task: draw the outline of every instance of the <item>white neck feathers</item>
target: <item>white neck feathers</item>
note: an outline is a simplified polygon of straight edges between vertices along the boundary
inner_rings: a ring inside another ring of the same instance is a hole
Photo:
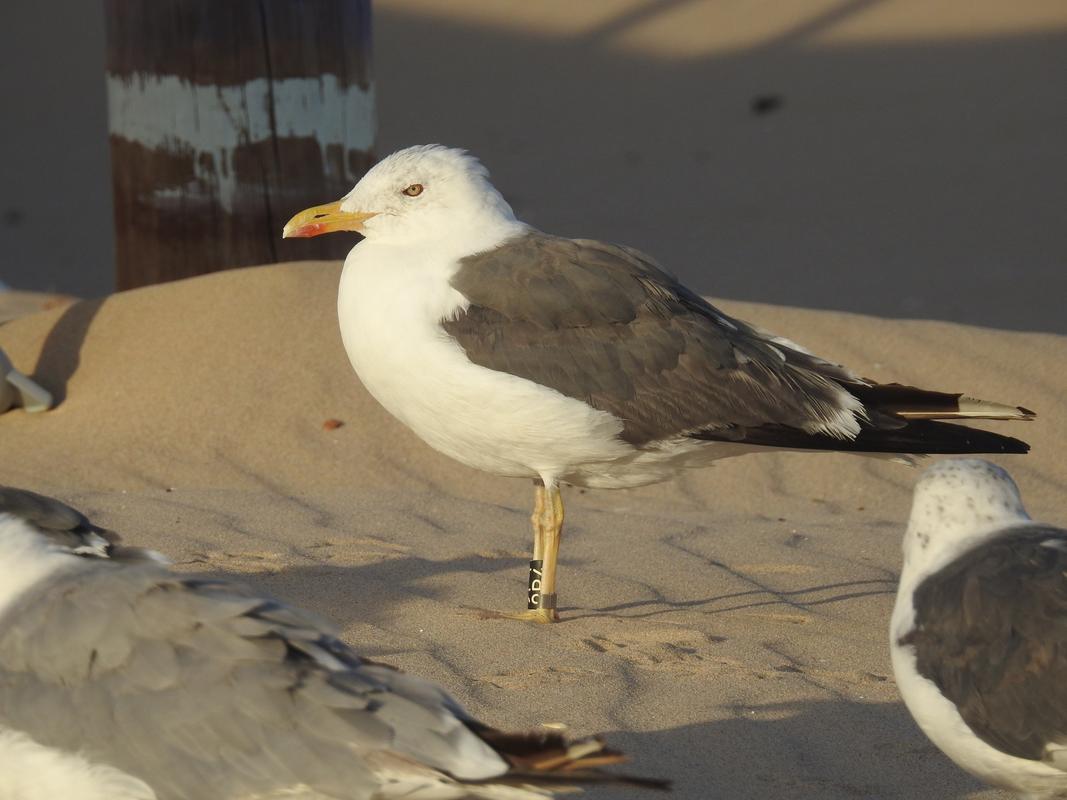
[[[20,518],[0,513],[0,616],[19,598],[22,593],[58,570],[73,564],[77,557],[52,545]]]

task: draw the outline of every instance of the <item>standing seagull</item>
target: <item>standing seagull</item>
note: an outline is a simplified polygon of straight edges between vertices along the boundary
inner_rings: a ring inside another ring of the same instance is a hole
[[[665,784],[604,774],[597,767],[623,760],[595,739],[569,741],[557,732],[505,733],[475,721],[437,685],[362,658],[335,637],[321,620],[226,581],[174,575],[161,566],[158,554],[119,546],[116,537],[56,500],[0,486],[0,797],[28,800],[357,800],[482,798],[486,800],[538,800],[569,784],[616,781],[654,787]]]
[[[597,488],[625,488],[654,483],[725,456],[776,448],[886,453],[1027,452],[1025,442],[931,419],[1028,419],[1034,415],[1025,409],[898,385],[875,385],[790,343],[722,313],[635,249],[589,240],[573,240],[546,235],[517,220],[477,160],[462,151],[431,145],[404,149],[379,162],[343,200],[299,213],[284,227],[284,237],[309,237],[335,231],[357,231],[367,239],[347,256],[337,299],[341,333],[351,363],[371,395],[432,447],[470,466],[499,475],[535,479],[534,546],[526,614],[510,615],[545,622],[556,621],[556,563],[563,517],[560,483]]]
[[[929,468],[918,482],[904,542],[904,565],[891,625],[891,653],[897,683],[910,712],[930,739],[961,767],[988,782],[1033,800],[1067,796],[1067,531],[1030,520],[1015,484],[1005,470],[982,460],[950,460]]]

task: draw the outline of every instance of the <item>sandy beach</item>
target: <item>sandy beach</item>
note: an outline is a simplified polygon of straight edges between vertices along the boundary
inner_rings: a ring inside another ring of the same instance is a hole
[[[483,618],[479,609],[518,610],[524,605],[531,494],[529,483],[479,474],[432,451],[370,398],[347,363],[334,314],[339,263],[307,262],[248,268],[81,302],[115,285],[103,4],[70,4],[57,26],[52,5],[14,3],[0,38],[12,64],[35,64],[0,74],[11,122],[2,133],[9,157],[0,202],[0,291],[0,349],[60,401],[49,414],[0,413],[0,482],[54,494],[138,544],[163,551],[182,571],[233,576],[333,619],[359,652],[439,681],[486,721],[506,728],[567,721],[578,734],[600,732],[634,756],[632,771],[674,779],[677,800],[1001,799],[955,767],[918,730],[900,700],[889,663],[887,632],[915,469],[881,460],[828,454],[770,454],[725,461],[670,483],[624,492],[565,490],[567,513],[560,577],[561,624],[544,628]],[[743,4],[665,0],[450,0],[375,0],[373,27],[378,156],[423,141],[466,147],[482,159],[521,218],[549,232],[624,242],[651,252],[696,291],[778,304],[717,301],[724,310],[793,339],[865,376],[1027,406],[1039,413],[1036,422],[982,424],[1033,444],[1030,455],[995,459],[1014,474],[1033,516],[1067,527],[1067,277],[1062,220],[1067,109],[1051,80],[1066,65],[1067,5],[1060,0],[925,2],[921,0],[794,0]],[[592,798],[650,796],[600,788]],[[277,209],[276,230],[295,209]]]
[[[137,544],[160,549],[186,571],[235,576],[333,618],[360,652],[440,681],[487,721],[506,727],[569,721],[579,733],[601,731],[635,756],[634,770],[675,779],[677,798],[1001,798],[961,772],[928,743],[903,708],[893,681],[885,640],[914,470],[892,462],[838,455],[770,454],[725,461],[670,483],[624,492],[570,490],[560,580],[563,623],[545,628],[480,617],[478,609],[518,609],[523,602],[530,493],[528,483],[476,473],[431,451],[369,397],[348,365],[337,331],[333,305],[340,264],[308,262],[231,271],[47,310],[0,325],[0,344],[15,363],[62,399],[52,413],[0,415],[0,482],[56,494]],[[1033,516],[1064,524],[1067,439],[1065,337],[723,301],[723,309],[791,338],[874,379],[906,382],[1025,405],[1039,412],[1035,423],[987,425],[1033,443],[1032,454],[999,459],[1017,478]],[[596,797],[630,797],[619,790],[597,790]]]

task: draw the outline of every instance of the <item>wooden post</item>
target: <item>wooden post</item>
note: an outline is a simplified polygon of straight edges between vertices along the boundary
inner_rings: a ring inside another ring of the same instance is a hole
[[[282,224],[298,210],[343,196],[371,164],[375,130],[374,96],[370,72],[370,0],[105,0],[107,23],[107,71],[118,285],[119,290],[239,266],[295,259],[342,257],[352,242],[321,240],[282,241]]]

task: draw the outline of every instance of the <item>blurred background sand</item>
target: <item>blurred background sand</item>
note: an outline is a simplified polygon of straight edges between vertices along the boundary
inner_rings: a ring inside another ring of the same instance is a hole
[[[1067,147],[1067,5],[1061,0],[548,0],[383,0],[375,3],[375,69],[379,102],[379,153],[430,140],[469,148],[483,159],[521,217],[551,232],[621,241],[648,250],[704,294],[902,317],[945,319],[1004,328],[1067,333],[1061,298],[1067,295]],[[0,71],[4,163],[0,189],[0,280],[19,288],[97,295],[110,291],[113,261],[103,77],[103,22],[98,4],[68,2],[58,25],[50,4],[14,4],[5,10],[0,49],[17,68]]]

